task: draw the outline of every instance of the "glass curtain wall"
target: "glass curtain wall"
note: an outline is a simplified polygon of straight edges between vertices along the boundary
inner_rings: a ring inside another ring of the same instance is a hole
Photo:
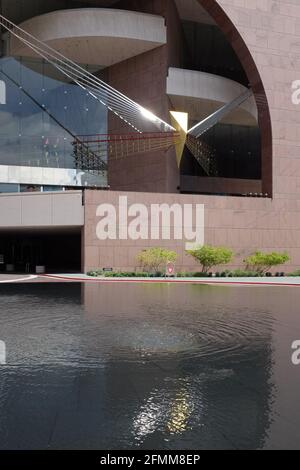
[[[226,124],[218,124],[203,135],[200,139],[213,151],[214,157],[214,167],[215,173],[208,176],[217,176],[223,178],[231,178],[261,180],[261,149],[260,130],[256,127],[241,126]],[[207,175],[186,147],[181,164],[181,175],[206,177]]]
[[[192,70],[197,70],[222,76],[239,82],[245,86],[248,86],[248,80],[236,54],[224,35],[217,26],[196,23],[189,21],[183,21],[182,24],[185,43],[184,56],[184,62],[183,67]]]
[[[107,109],[76,84],[68,83],[60,72],[43,60],[31,58],[1,57],[0,62],[0,165],[9,165],[54,168],[76,169],[73,143],[76,136],[102,134],[107,134]],[[103,175],[101,175],[101,187],[103,184]]]
[[[73,141],[76,136],[84,135],[107,134],[107,109],[77,85],[65,81],[63,75],[51,65],[40,59],[4,57],[0,61],[0,165],[12,165],[57,168],[75,168]]]
[[[213,173],[208,175],[201,167],[186,148],[181,166],[181,176],[211,176],[224,178],[261,180],[262,176],[261,143],[261,134],[258,126],[247,126],[242,124],[228,124],[220,123],[212,128],[201,137],[201,141],[211,149],[213,154]],[[209,73],[233,80],[247,87],[249,83],[245,72],[236,54],[223,33],[217,26],[197,23],[190,21],[182,21],[184,40],[184,61],[182,66],[187,69]]]
[[[5,37],[0,30],[0,182],[0,190],[11,191],[20,190],[20,185],[6,184],[12,180],[2,176],[5,166],[25,166],[37,168],[59,168],[69,170],[80,169],[74,158],[74,148],[72,144],[75,136],[102,134],[107,134],[107,109],[76,85],[68,82],[66,78],[51,65],[40,59],[11,57],[5,56],[5,48],[2,41]],[[5,16],[17,24],[29,18],[56,10],[74,8],[81,8],[95,6],[90,0],[85,1],[71,0],[0,0],[0,12]],[[82,183],[102,187],[107,185],[107,174],[89,172],[89,176],[80,178],[75,183],[76,187]],[[99,77],[101,68],[93,66],[92,72],[96,71]],[[106,160],[105,150],[102,146],[101,159]],[[73,179],[68,172],[68,185]],[[63,180],[58,183],[63,185]],[[84,66],[87,70],[90,66]]]

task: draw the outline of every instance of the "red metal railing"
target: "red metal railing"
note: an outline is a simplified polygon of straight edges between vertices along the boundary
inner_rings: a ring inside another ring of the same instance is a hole
[[[78,168],[97,171],[103,171],[103,160],[111,160],[125,158],[137,154],[143,154],[153,151],[166,150],[179,142],[180,136],[178,132],[159,132],[155,133],[145,132],[147,133],[111,134],[79,135],[73,143],[74,149],[74,157]]]

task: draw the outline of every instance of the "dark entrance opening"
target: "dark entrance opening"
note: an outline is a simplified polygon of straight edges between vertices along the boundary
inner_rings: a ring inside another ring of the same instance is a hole
[[[73,229],[38,229],[26,230],[22,229],[18,230],[6,230],[0,232],[0,271],[4,272],[29,273],[34,273],[44,267],[46,273],[60,273],[81,272],[81,231],[79,227]]]

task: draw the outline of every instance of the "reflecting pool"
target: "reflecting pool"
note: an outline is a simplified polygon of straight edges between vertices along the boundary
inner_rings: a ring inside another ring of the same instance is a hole
[[[43,283],[0,285],[0,340],[6,345],[6,364],[0,364],[0,449],[261,449],[300,448],[300,366],[292,365],[292,342],[300,339],[300,289],[285,287],[216,287],[200,285],[148,284],[111,284]]]

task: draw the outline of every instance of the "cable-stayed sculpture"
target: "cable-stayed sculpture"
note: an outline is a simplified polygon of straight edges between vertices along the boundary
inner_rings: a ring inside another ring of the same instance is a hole
[[[82,67],[64,56],[60,53],[1,15],[0,16],[0,24],[16,38],[39,56],[51,64],[65,76],[82,88],[109,110],[131,127],[138,132],[143,132],[143,126],[149,127],[149,123],[160,131],[176,131],[173,127],[146,109]]]
[[[0,25],[32,51],[51,65],[69,80],[77,85],[132,129],[132,134],[127,134],[88,136],[75,136],[74,141],[74,155],[76,167],[84,170],[100,172],[107,171],[106,155],[111,159],[117,159],[136,154],[145,153],[158,150],[166,150],[172,146],[176,146],[178,166],[181,160],[185,144],[208,175],[209,174],[214,153],[209,152],[206,146],[199,141],[199,137],[215,125],[249,98],[253,92],[248,90],[231,102],[227,104],[190,129],[184,128],[177,119],[173,120],[172,126],[133,100],[111,86],[62,54],[38,39],[0,14]]]

